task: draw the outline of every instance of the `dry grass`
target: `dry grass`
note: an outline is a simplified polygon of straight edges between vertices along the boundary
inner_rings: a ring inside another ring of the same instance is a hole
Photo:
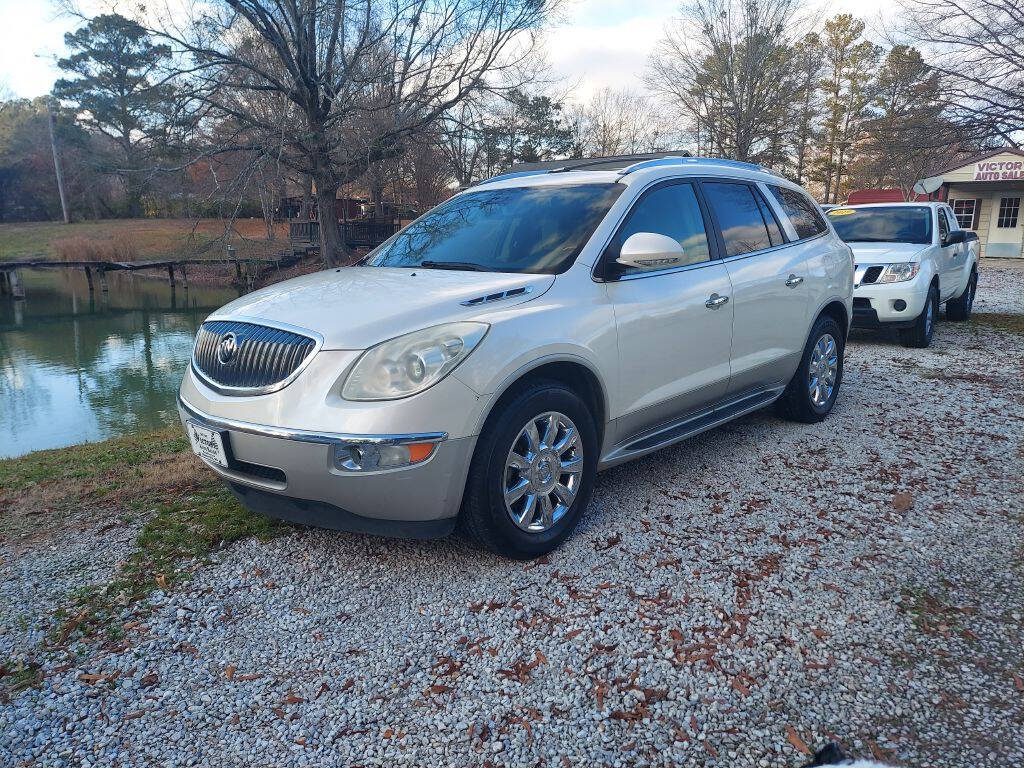
[[[96,248],[101,252],[126,253],[125,248],[130,249],[131,259],[117,257],[110,260],[154,260],[176,258],[224,258],[228,244],[234,246],[239,258],[269,258],[288,248],[287,225],[282,223],[277,227],[275,240],[267,240],[264,222],[260,219],[237,220],[231,228],[228,222],[215,219],[192,220],[172,219],[113,219],[107,220],[76,222],[70,225],[54,222],[13,223],[0,225],[0,260],[36,258],[61,258],[82,259],[77,255],[61,256],[78,250]],[[117,242],[123,243],[116,248],[112,245]]]
[[[108,239],[101,240],[78,236],[58,239],[53,242],[54,257],[62,261],[91,261],[114,262],[129,262],[138,260],[138,251],[133,240],[124,233],[119,233]]]

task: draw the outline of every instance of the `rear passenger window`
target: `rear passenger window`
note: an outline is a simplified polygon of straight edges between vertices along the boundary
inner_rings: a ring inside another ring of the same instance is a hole
[[[715,213],[724,239],[727,256],[734,256],[771,247],[772,243],[767,226],[752,188],[746,184],[738,183],[706,182],[702,184],[709,204]]]
[[[777,186],[769,185],[769,190],[783,209],[796,231],[798,239],[803,239],[813,237],[826,231],[827,227],[816,206],[804,193],[791,189]]]
[[[710,253],[708,239],[701,211],[693,186],[687,182],[659,187],[645,194],[632,208],[626,221],[617,234],[609,250],[610,259],[614,260],[618,255],[622,245],[630,235],[640,232],[660,234],[676,239],[684,251],[683,265],[710,261]],[[636,270],[626,269],[622,275]]]

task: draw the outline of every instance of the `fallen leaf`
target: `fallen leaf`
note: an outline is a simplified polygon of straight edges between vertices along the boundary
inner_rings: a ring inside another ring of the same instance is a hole
[[[235,677],[236,667],[233,665],[229,665],[225,670],[225,678],[230,681]]]
[[[892,501],[893,510],[899,513],[907,512],[913,504],[913,496],[908,492],[900,492],[895,494]]]
[[[750,693],[750,689],[745,685],[737,678],[734,677],[730,682],[731,686],[741,694],[744,696],[748,696]]]
[[[304,699],[295,695],[290,689],[286,694],[282,704],[291,704],[300,703],[304,701]]]
[[[166,590],[168,586],[167,578],[164,574],[158,573],[155,577],[156,585],[162,590]]]
[[[1013,673],[1014,684],[1017,691],[1024,693],[1024,679],[1018,673]]]
[[[874,740],[868,738],[866,740],[870,750],[875,760],[882,761],[887,760],[888,756],[878,745]]]
[[[787,739],[792,746],[804,755],[811,755],[812,753],[805,742],[801,738],[796,731],[791,725],[786,725],[786,731]]]
[[[92,685],[96,683],[105,679],[105,675],[99,674],[82,673],[78,677],[78,679],[88,684]]]
[[[251,681],[256,680],[261,678],[261,675],[256,673],[251,674],[235,675],[233,677],[233,681]]]
[[[140,680],[140,684],[144,687],[151,687],[155,685],[159,682],[159,679],[155,672],[151,672],[144,676]]]
[[[583,628],[579,628],[570,631],[566,633],[565,638],[568,640],[572,640],[583,632]]]

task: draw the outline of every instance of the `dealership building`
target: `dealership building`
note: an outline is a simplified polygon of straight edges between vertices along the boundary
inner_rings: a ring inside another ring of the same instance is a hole
[[[1024,150],[1005,148],[974,156],[942,170],[923,182],[932,182],[925,189],[936,189],[929,195],[918,195],[917,200],[934,199],[949,201],[961,227],[977,232],[983,256],[993,258],[1024,258],[1024,217],[1022,217],[1021,204],[1024,197]],[[895,198],[891,194],[899,190],[874,189],[851,192],[848,204],[903,201],[902,194]]]

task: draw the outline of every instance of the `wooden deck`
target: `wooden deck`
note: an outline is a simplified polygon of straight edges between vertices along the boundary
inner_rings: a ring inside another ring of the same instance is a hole
[[[175,287],[175,270],[179,272],[182,285],[187,291],[188,287],[187,267],[191,265],[202,266],[234,266],[236,280],[243,282],[242,268],[245,264],[247,275],[251,266],[255,265],[257,270],[264,268],[286,268],[299,261],[300,256],[294,253],[284,253],[276,258],[216,258],[166,259],[131,262],[115,262],[80,260],[26,259],[11,261],[0,261],[0,294],[9,293],[16,298],[23,298],[25,294],[19,271],[25,269],[84,269],[90,291],[94,290],[93,272],[97,274],[102,292],[109,291],[105,273],[121,271],[166,270],[171,287]]]

